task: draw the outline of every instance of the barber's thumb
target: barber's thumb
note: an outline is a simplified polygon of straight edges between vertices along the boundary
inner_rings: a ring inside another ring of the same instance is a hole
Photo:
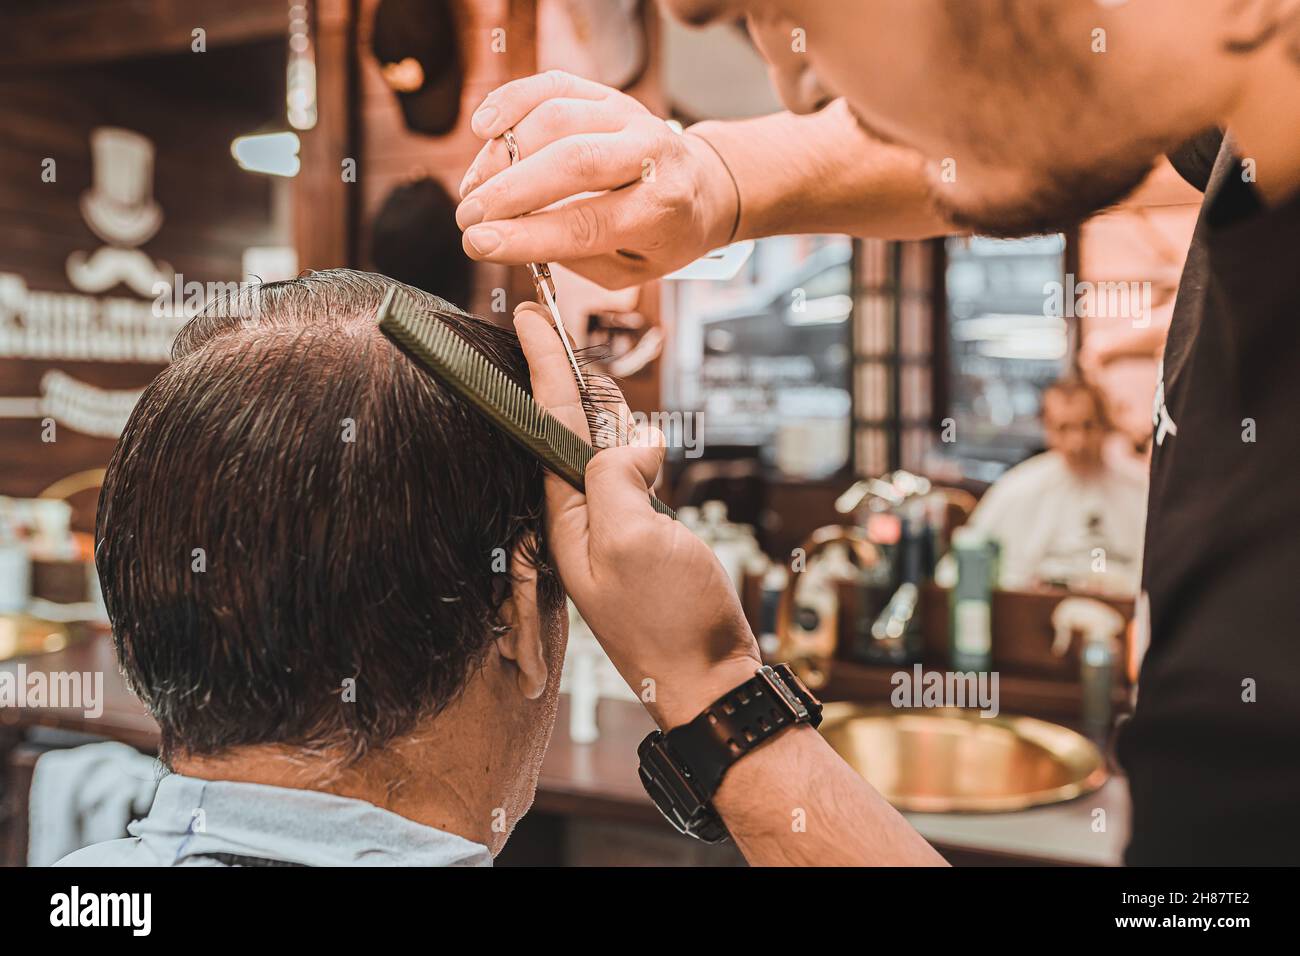
[[[646,511],[652,513],[648,493],[658,474],[664,458],[664,435],[659,430],[642,428],[633,436],[629,444],[601,449],[587,466],[585,481],[589,509],[595,522],[607,517],[616,520],[615,515]]]
[[[525,300],[517,305],[513,311],[513,315],[517,318],[522,312],[533,312],[545,319],[548,323],[553,325],[553,319],[549,310],[542,304],[529,300]]]
[[[635,458],[637,468],[648,489],[652,488],[657,478],[665,457],[666,437],[661,430],[652,426],[644,425],[636,429],[629,441],[629,446],[639,450]]]

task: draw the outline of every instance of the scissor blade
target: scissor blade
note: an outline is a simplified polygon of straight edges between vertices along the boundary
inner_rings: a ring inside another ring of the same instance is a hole
[[[581,390],[585,391],[586,387],[584,378],[578,365],[568,334],[561,317],[554,297],[545,283],[540,283],[539,287],[550,311],[575,375],[578,384]]]

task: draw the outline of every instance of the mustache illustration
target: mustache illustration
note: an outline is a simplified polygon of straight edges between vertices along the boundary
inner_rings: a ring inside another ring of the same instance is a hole
[[[151,296],[156,282],[170,283],[164,272],[164,263],[156,263],[141,250],[106,246],[89,255],[83,252],[74,252],[68,258],[66,265],[69,280],[80,290],[93,293],[103,292],[121,282],[140,296]]]
[[[125,390],[99,388],[58,370],[50,370],[43,375],[40,383],[42,413],[54,419],[62,425],[90,436],[115,439],[120,436],[135,405],[143,393],[143,389]]]

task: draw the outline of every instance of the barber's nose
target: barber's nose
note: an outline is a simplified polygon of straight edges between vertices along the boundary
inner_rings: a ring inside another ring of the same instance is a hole
[[[768,64],[769,78],[784,107],[793,113],[804,114],[815,112],[827,105],[834,97],[821,81],[812,67],[806,52],[806,39],[802,36],[800,28],[784,18],[749,15],[748,22],[749,31],[756,46]]]
[[[781,82],[774,81],[783,104],[789,111],[798,114],[806,114],[816,112],[828,105],[833,97],[821,83],[815,71],[808,67],[804,67],[795,74],[787,78],[783,77]]]

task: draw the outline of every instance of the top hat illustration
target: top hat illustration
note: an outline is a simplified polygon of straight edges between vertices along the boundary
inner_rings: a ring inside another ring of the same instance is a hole
[[[154,145],[145,136],[129,130],[111,127],[99,127],[91,133],[93,184],[81,197],[81,210],[88,225],[106,244],[122,246],[138,246],[152,237],[160,228],[163,217],[162,209],[152,196],[153,184]]]

